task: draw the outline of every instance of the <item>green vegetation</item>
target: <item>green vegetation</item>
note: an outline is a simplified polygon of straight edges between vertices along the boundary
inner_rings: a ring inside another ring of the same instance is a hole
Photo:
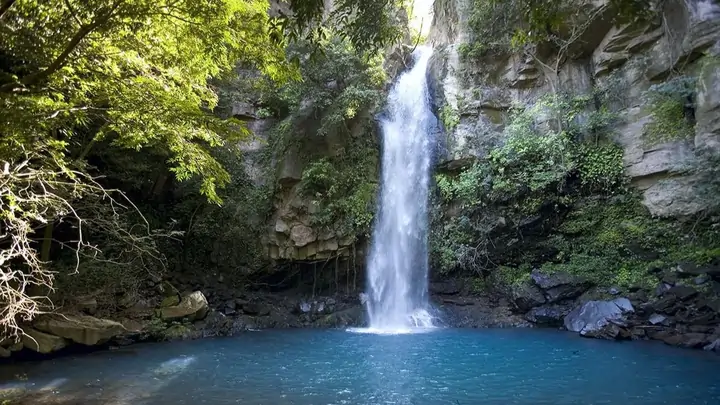
[[[456,128],[460,121],[460,117],[458,111],[449,105],[444,105],[440,110],[439,114],[439,118],[447,132],[451,132]]]
[[[111,297],[115,291],[134,291],[148,273],[158,275],[169,265],[206,267],[209,263],[227,263],[240,269],[256,265],[258,233],[271,202],[272,186],[260,186],[242,175],[245,163],[236,146],[251,135],[241,120],[229,117],[229,105],[254,91],[267,96],[272,88],[280,88],[294,98],[284,106],[296,110],[325,72],[299,63],[309,54],[336,53],[335,45],[362,57],[344,59],[335,76],[358,83],[346,73],[356,71],[357,63],[369,63],[374,69],[359,69],[376,83],[383,82],[381,60],[371,56],[401,35],[404,28],[396,22],[399,2],[343,0],[335,3],[330,19],[324,19],[324,2],[290,1],[290,15],[270,18],[268,0],[106,0],[46,2],[34,0],[3,1],[0,10],[0,244],[0,306],[0,328],[5,336],[22,333],[18,324],[53,306],[48,297],[57,286],[79,293],[102,287],[110,290],[98,297]],[[315,109],[328,111],[320,131],[333,134],[378,99],[378,89],[351,85],[338,80],[336,88],[314,94]],[[266,117],[278,114],[269,103],[258,115]],[[219,244],[243,254],[212,250]],[[337,35],[347,39],[336,43],[326,39]],[[310,33],[302,42],[299,33]],[[236,260],[225,261],[227,253]]]
[[[559,271],[585,276],[601,285],[653,287],[656,280],[648,271],[651,267],[669,267],[683,261],[705,264],[714,258],[720,257],[720,250],[714,247],[718,242],[718,235],[702,224],[683,224],[676,221],[651,218],[636,196],[626,195],[609,199],[591,199],[579,203],[553,235],[544,243],[547,248],[557,250],[554,260],[542,265],[542,269],[551,272]]]
[[[675,140],[686,139],[694,136],[694,118],[692,114],[695,104],[694,100],[695,96],[696,79],[694,77],[678,76],[662,83],[651,86],[644,94],[646,101],[652,115],[652,121],[645,125],[645,132],[646,142],[651,145]]]
[[[581,197],[593,195],[608,196],[623,192],[626,184],[622,159],[622,149],[608,140],[608,128],[615,118],[605,108],[587,114],[590,97],[575,97],[550,95],[525,108],[516,108],[512,111],[504,133],[505,142],[488,153],[487,159],[475,163],[457,173],[440,174],[435,177],[441,201],[434,206],[439,210],[448,205],[460,208],[459,214],[450,219],[434,218],[435,223],[445,223],[441,229],[435,227],[431,236],[431,257],[435,268],[444,273],[459,268],[471,269],[477,272],[494,267],[497,260],[490,253],[497,248],[492,234],[509,223],[516,224],[547,209],[558,216]]]
[[[551,43],[561,49],[578,39],[580,33],[587,28],[588,21],[599,11],[590,7],[582,0],[560,0],[556,1],[526,0],[472,0],[468,22],[473,36],[471,42],[462,45],[459,50],[462,57],[473,59],[495,54],[504,54],[514,50],[519,50],[529,44]],[[626,23],[631,21],[652,18],[651,0],[611,0],[607,6],[613,8],[617,23]]]

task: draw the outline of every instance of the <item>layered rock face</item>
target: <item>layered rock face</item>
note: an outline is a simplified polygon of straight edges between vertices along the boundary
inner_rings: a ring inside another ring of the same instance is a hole
[[[450,168],[464,165],[470,158],[483,158],[489,150],[502,142],[502,123],[512,105],[529,105],[545,94],[560,90],[577,94],[591,94],[593,88],[612,81],[623,84],[621,94],[614,107],[621,117],[613,132],[615,139],[623,148],[625,169],[633,184],[642,191],[643,203],[653,215],[667,217],[692,215],[715,203],[699,193],[702,180],[688,173],[687,169],[705,164],[699,157],[699,151],[718,151],[720,147],[720,88],[720,8],[710,0],[667,1],[654,23],[616,25],[605,1],[588,1],[588,15],[592,16],[558,63],[557,80],[552,72],[558,57],[557,51],[535,50],[529,53],[509,53],[483,57],[478,60],[467,60],[460,55],[461,46],[474,40],[466,22],[473,2],[468,0],[436,0],[435,17],[430,39],[436,50],[430,73],[434,101],[438,109],[448,108],[455,111],[459,122],[447,132],[443,165]],[[643,94],[653,85],[664,83],[681,74],[697,76],[697,94],[694,101],[694,132],[686,138],[649,142],[646,133],[647,124],[654,120]]]

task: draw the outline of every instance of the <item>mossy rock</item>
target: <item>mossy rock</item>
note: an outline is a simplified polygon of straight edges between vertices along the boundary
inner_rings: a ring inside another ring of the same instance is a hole
[[[192,328],[186,325],[179,324],[172,325],[162,332],[162,337],[166,340],[182,340],[191,338],[193,332]]]
[[[177,295],[171,295],[173,296],[168,296],[163,299],[160,305],[161,308],[166,308],[174,306],[179,304],[180,302],[180,297]]]

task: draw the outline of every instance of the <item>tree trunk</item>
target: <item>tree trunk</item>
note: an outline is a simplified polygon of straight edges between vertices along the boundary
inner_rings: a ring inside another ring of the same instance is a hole
[[[46,263],[49,262],[50,257],[50,253],[52,242],[52,238],[54,227],[54,221],[50,221],[46,226],[44,230],[43,242],[41,248],[41,255],[40,257],[41,261]]]

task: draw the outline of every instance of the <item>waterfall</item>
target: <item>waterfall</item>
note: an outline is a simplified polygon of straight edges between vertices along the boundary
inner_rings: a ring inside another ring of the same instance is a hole
[[[367,271],[368,275],[367,307],[370,331],[403,332],[418,327],[432,327],[432,320],[428,310],[428,257],[427,238],[428,216],[427,208],[432,146],[431,129],[435,121],[429,106],[429,96],[426,77],[426,71],[432,51],[430,47],[418,47],[413,56],[415,60],[414,66],[400,77],[390,92],[388,100],[388,117],[382,120],[382,161],[379,209],[374,227]]]

